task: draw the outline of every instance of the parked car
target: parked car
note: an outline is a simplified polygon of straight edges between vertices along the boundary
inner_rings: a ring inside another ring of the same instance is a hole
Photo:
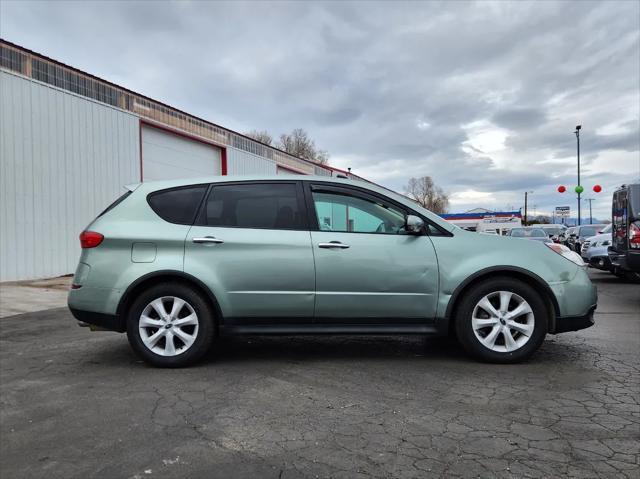
[[[549,237],[553,242],[558,243],[560,242],[560,236],[566,231],[567,227],[563,225],[553,224],[541,224],[535,225],[535,224],[531,227],[537,227],[543,229],[544,231]]]
[[[469,353],[484,361],[511,363],[529,358],[547,335],[591,327],[597,298],[580,256],[559,245],[470,233],[457,228],[403,196],[373,185],[339,178],[280,176],[276,177],[215,177],[206,179],[146,182],[131,188],[80,234],[81,254],[68,299],[71,312],[82,324],[126,333],[133,349],[145,360],[156,366],[175,367],[191,364],[208,352],[216,335],[237,334],[454,334]]]
[[[610,224],[601,230],[600,234],[587,238],[582,244],[581,251],[581,255],[586,263],[591,267],[611,272],[612,268],[608,253],[608,249],[612,242],[612,225]]]
[[[600,233],[607,225],[603,224],[591,224],[589,225],[585,225],[577,226],[571,242],[571,248],[575,251],[580,254],[583,242],[589,237],[594,236]]]
[[[633,280],[640,281],[640,183],[623,186],[614,192],[612,206],[612,244],[608,251],[611,262],[617,274],[626,276]]]
[[[540,241],[544,243],[551,243],[552,241],[546,233],[542,228],[526,227],[520,228],[514,228],[509,231],[508,236],[516,238],[519,238],[536,241]]]

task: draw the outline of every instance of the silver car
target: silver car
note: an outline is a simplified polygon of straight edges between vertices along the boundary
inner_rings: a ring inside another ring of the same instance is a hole
[[[526,227],[520,228],[514,228],[509,231],[508,236],[516,238],[529,239],[527,240],[539,241],[545,243],[551,243],[552,241],[547,234],[542,228]]]
[[[611,225],[609,225],[602,229],[600,234],[590,237],[583,241],[581,248],[581,255],[586,263],[591,267],[607,271],[611,271],[611,263],[608,254],[608,249],[612,242],[612,229]]]

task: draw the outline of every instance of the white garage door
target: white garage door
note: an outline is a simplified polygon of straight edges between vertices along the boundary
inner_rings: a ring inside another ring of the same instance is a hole
[[[143,181],[189,178],[204,176],[221,175],[221,152],[219,148],[146,125],[142,125],[142,153]]]

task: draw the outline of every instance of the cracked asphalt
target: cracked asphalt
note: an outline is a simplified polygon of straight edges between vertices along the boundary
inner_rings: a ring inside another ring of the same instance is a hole
[[[92,332],[78,327],[64,308],[0,319],[0,478],[139,478],[206,477],[210,478],[531,477],[640,477],[640,285],[625,284],[605,273],[591,272],[601,295],[595,328],[549,337],[541,349],[528,363],[517,365],[490,365],[473,362],[450,340],[413,336],[391,337],[241,337],[221,339],[205,362],[185,370],[156,370],[140,362],[131,351],[124,335]]]

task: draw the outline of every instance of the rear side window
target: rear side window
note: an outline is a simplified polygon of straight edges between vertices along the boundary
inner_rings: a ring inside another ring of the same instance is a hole
[[[258,183],[254,184],[236,184],[213,186],[203,209],[199,224],[210,226],[249,228],[278,229],[305,229],[306,225],[304,210],[298,194],[297,184],[292,183]]]
[[[166,221],[179,224],[192,224],[194,220],[199,206],[207,189],[207,185],[199,185],[159,191],[148,195],[148,202],[153,211]]]

